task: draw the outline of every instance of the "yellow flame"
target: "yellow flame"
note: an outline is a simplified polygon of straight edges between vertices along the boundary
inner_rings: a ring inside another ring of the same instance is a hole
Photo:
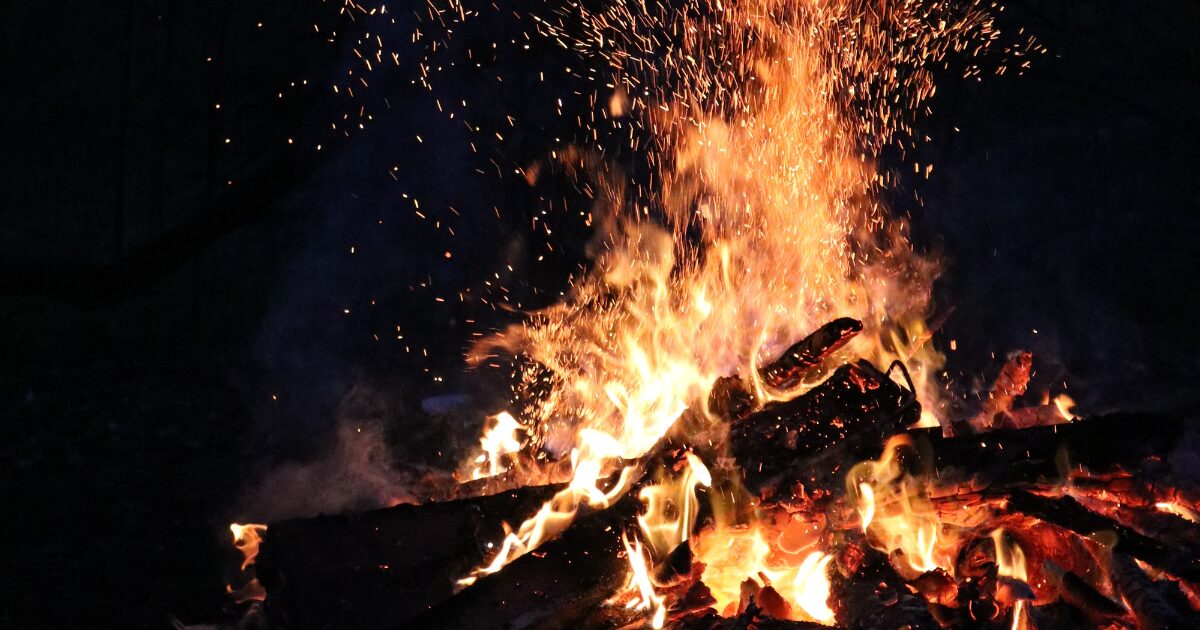
[[[832,318],[848,315],[864,322],[864,331],[843,351],[885,367],[895,360],[905,361],[924,409],[921,424],[936,425],[939,394],[935,374],[942,361],[925,323],[938,264],[914,251],[903,222],[889,216],[880,193],[891,181],[877,169],[873,157],[886,143],[911,136],[910,118],[934,92],[929,68],[952,51],[973,53],[992,44],[992,22],[984,12],[932,3],[900,3],[865,12],[858,1],[737,0],[718,4],[713,11],[664,11],[656,3],[616,2],[595,13],[583,3],[572,3],[562,19],[535,21],[544,34],[611,63],[621,94],[609,100],[608,114],[651,134],[650,148],[634,139],[634,150],[650,151],[654,185],[645,189],[582,149],[556,152],[556,158],[585,181],[596,231],[591,272],[576,280],[567,299],[476,345],[474,360],[521,354],[543,368],[527,371],[527,381],[548,385],[548,393],[519,414],[542,444],[564,442],[575,464],[571,486],[508,537],[497,555],[474,575],[495,571],[564,528],[580,504],[605,505],[626,488],[624,482],[602,491],[598,471],[614,458],[635,459],[649,451],[687,409],[701,410],[717,377],[738,373],[764,401],[798,393],[769,391],[754,369]],[[893,507],[906,504],[916,531],[897,540],[925,567],[938,541],[935,522],[886,491],[872,527],[899,525]]]
[[[1194,510],[1182,504],[1175,502],[1159,502],[1154,505],[1158,510],[1173,514],[1191,522],[1200,524],[1200,515]]]
[[[640,528],[655,553],[661,557],[669,553],[678,545],[687,540],[699,511],[696,493],[697,486],[711,487],[712,482],[711,475],[707,468],[695,454],[688,452],[686,456],[687,468],[677,479],[643,488],[639,494],[646,507],[645,513],[638,517]]]
[[[650,626],[657,629],[664,626],[666,610],[663,597],[655,592],[649,573],[649,568],[652,562],[648,555],[644,553],[641,542],[635,539],[631,544],[629,539],[623,535],[622,540],[631,569],[628,589],[635,589],[639,595],[629,600],[628,606],[635,609],[651,611],[650,616]]]
[[[812,543],[791,553],[779,541],[780,533],[769,531],[761,523],[750,527],[706,529],[692,544],[698,561],[705,564],[703,579],[716,601],[715,609],[723,614],[735,613],[741,594],[741,583],[748,579],[768,582],[792,605],[792,619],[815,622],[832,625],[834,615],[827,603],[831,587],[825,570],[833,557],[813,548]]]
[[[1075,411],[1076,403],[1071,397],[1065,394],[1060,394],[1053,399],[1053,403],[1057,408],[1062,417],[1067,420],[1074,420],[1076,417]]]
[[[1003,528],[999,528],[990,533],[994,544],[998,575],[1010,577],[1028,583],[1028,577],[1025,554],[1019,545],[1007,536]],[[1019,600],[1013,605],[1011,630],[1018,630],[1029,627],[1030,623],[1024,600]]]
[[[517,437],[517,433],[526,430],[509,412],[505,411],[490,418],[492,427],[486,429],[480,440],[481,451],[474,461],[477,466],[472,473],[472,479],[478,479],[496,475],[507,470],[506,457],[521,450],[521,442]],[[483,463],[487,465],[486,469],[482,467]]]
[[[863,529],[872,545],[888,553],[900,550],[911,569],[921,572],[953,566],[949,556],[953,541],[944,538],[942,522],[927,493],[930,479],[919,472],[907,469],[901,454],[912,447],[912,440],[904,435],[890,438],[879,461],[868,460],[853,467],[847,475],[848,495],[856,501],[855,506],[860,515]]]
[[[267,526],[262,524],[240,524],[234,523],[229,526],[233,537],[233,545],[242,553],[243,559],[240,569],[244,571],[253,565],[258,554],[261,541],[261,534],[267,530]],[[251,600],[264,600],[266,593],[255,576],[241,587],[235,590],[231,585],[227,585],[227,592],[239,603]]]

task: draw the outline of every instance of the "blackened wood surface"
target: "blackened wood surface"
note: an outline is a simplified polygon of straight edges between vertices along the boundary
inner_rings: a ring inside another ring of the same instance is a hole
[[[1087,510],[1071,497],[1050,498],[1019,491],[1011,494],[1007,502],[1007,509],[1041,519],[1085,536],[1104,531],[1114,532],[1119,537],[1114,548],[1116,552],[1129,554],[1173,575],[1193,582],[1200,581],[1200,550],[1171,546],[1137,532],[1111,519]]]
[[[635,517],[642,504],[633,491],[608,509],[581,517],[562,535],[534,552],[518,558],[500,572],[480,579],[472,586],[420,616],[393,626],[397,630],[410,628],[451,629],[497,629],[516,630],[526,628],[555,629],[572,627],[590,614],[623,585],[628,573],[628,561],[623,556],[622,531],[636,527]]]
[[[771,402],[732,426],[731,439],[734,456],[743,468],[748,488],[758,491],[773,485],[782,488],[790,481],[799,480],[826,487],[842,466],[878,455],[887,438],[919,420],[920,409],[913,394],[864,360],[839,367],[829,379],[797,398],[782,402]],[[836,458],[821,457],[818,465],[810,459],[836,445]]]
[[[487,497],[421,505],[404,505],[356,514],[300,519],[271,524],[265,533],[256,564],[259,579],[267,591],[266,609],[273,622],[285,628],[386,628],[452,596],[454,582],[484,561],[488,543],[498,543],[504,538],[501,521],[519,522],[532,513],[558,489],[557,485],[522,489]]]

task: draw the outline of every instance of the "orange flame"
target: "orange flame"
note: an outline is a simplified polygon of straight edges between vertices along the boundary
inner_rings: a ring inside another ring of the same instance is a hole
[[[998,575],[1010,577],[1028,583],[1028,577],[1025,554],[1021,547],[1006,535],[1002,527],[991,532],[991,537],[994,543]],[[1013,605],[1011,630],[1018,630],[1031,627],[1024,600],[1019,600]]]
[[[719,376],[740,373],[763,401],[799,393],[773,391],[757,378],[757,366],[833,317],[850,316],[864,322],[865,330],[843,351],[883,365],[904,360],[925,410],[921,423],[936,426],[939,394],[935,373],[942,363],[925,322],[937,263],[913,251],[903,223],[889,217],[879,194],[891,181],[876,169],[872,156],[886,143],[912,135],[909,118],[934,93],[929,67],[953,51],[974,53],[993,44],[992,19],[980,11],[947,7],[945,3],[901,3],[865,13],[856,1],[734,0],[705,11],[662,11],[653,3],[607,3],[600,13],[574,2],[575,23],[537,19],[541,32],[582,52],[609,60],[620,82],[606,109],[613,120],[650,131],[652,162],[659,167],[652,190],[635,187],[608,164],[597,164],[580,149],[557,153],[572,171],[588,173],[596,220],[593,269],[574,283],[568,299],[477,345],[472,358],[522,354],[545,369],[531,371],[527,379],[549,385],[549,393],[521,412],[521,421],[541,444],[561,444],[574,465],[570,486],[507,536],[496,556],[460,584],[495,571],[565,528],[581,504],[605,506],[628,489],[629,470],[607,491],[597,486],[600,470],[615,458],[634,459],[648,452],[688,408],[701,417],[710,388]],[[906,548],[919,566],[933,566],[939,531],[915,491],[880,478],[869,481],[877,499],[872,530],[898,527],[887,544]],[[686,535],[687,519],[665,523],[648,514],[647,538],[652,551]],[[674,489],[650,490],[643,498],[657,503]],[[721,425],[709,417],[714,443],[720,443]]]
[[[258,554],[261,541],[261,534],[267,530],[267,526],[262,524],[242,524],[232,523],[230,527],[234,545],[243,555],[243,560],[240,568],[243,572],[253,565]],[[227,585],[227,592],[239,603],[251,600],[265,600],[266,593],[255,576],[241,587],[235,590],[232,585]]]
[[[698,561],[705,564],[703,581],[710,589],[716,602],[715,609],[726,615],[735,614],[741,595],[741,584],[748,579],[757,579],[771,585],[792,604],[791,618],[800,621],[814,621],[831,626],[835,616],[827,603],[830,590],[826,569],[833,557],[813,548],[815,541],[789,552],[781,542],[784,532],[775,532],[760,524],[749,527],[705,530],[693,545]]]
[[[909,460],[916,458],[911,438],[901,435],[889,439],[880,460],[862,462],[851,469],[847,476],[848,495],[856,500],[856,508],[860,515],[863,529],[872,545],[888,553],[900,551],[911,568],[919,572],[951,567],[952,540],[946,538],[941,520],[927,493],[931,480],[919,471],[910,470]]]

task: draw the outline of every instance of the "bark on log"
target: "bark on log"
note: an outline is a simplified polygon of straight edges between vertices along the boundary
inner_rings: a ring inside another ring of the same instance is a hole
[[[785,498],[793,494],[791,486],[798,481],[808,489],[827,489],[839,483],[841,467],[879,454],[887,438],[919,420],[920,408],[913,393],[897,384],[865,360],[839,367],[829,379],[802,395],[789,401],[770,403],[732,425],[730,437],[734,456],[743,470],[747,487],[755,492]],[[815,461],[824,450],[828,452],[819,466]]]
[[[522,556],[497,573],[480,578],[475,584],[414,618],[391,626],[399,630],[403,628],[457,628],[518,630],[523,628],[556,629],[567,628],[586,617],[621,586],[627,575],[628,561],[624,558],[621,532],[636,524],[635,517],[642,503],[632,491],[609,508],[580,518],[558,538],[543,545],[536,551]]]
[[[799,383],[809,371],[821,364],[831,354],[844,346],[864,328],[860,321],[850,318],[839,318],[824,325],[804,339],[788,348],[775,360],[759,369],[759,377],[769,386],[776,389],[787,389]]]
[[[503,539],[502,520],[520,520],[533,511],[558,490],[558,486],[532,487],[488,497],[423,505],[407,505],[342,516],[327,516],[272,523],[264,534],[255,566],[258,578],[269,594],[264,606],[276,625],[294,629],[317,628],[387,628],[398,619],[407,618],[452,595],[454,580],[484,561],[487,544]]]
[[[902,579],[894,570],[884,554],[867,546],[863,540],[847,543],[828,570],[831,585],[829,603],[834,612],[837,623],[849,630],[934,630],[939,628],[924,599],[911,593]]]
[[[1077,533],[1085,537],[1097,532],[1112,531],[1119,537],[1113,551],[1128,554],[1179,578],[1194,582],[1200,580],[1200,550],[1173,547],[1143,535],[1113,520],[1087,510],[1069,496],[1054,499],[1019,491],[1011,494],[1007,501],[1007,509],[1041,519]]]
[[[1141,630],[1182,630],[1186,628],[1195,628],[1200,618],[1187,607],[1186,600],[1180,592],[1177,597],[1182,600],[1173,602],[1165,594],[1158,583],[1153,582],[1129,556],[1119,552],[1114,552],[1110,566],[1110,571],[1114,583],[1130,607]]]
[[[991,486],[1003,488],[1018,487],[1023,483],[1032,484],[1045,479],[1061,479],[1063,472],[1062,461],[1070,462],[1073,471],[1084,467],[1091,473],[1100,474],[1139,468],[1149,460],[1160,459],[1173,450],[1183,432],[1183,423],[1179,418],[1154,414],[1132,414],[1120,413],[1079,420],[1070,423],[1018,430],[1004,430],[976,435],[944,437],[939,429],[919,429],[908,432],[914,439],[928,442],[937,478],[948,481],[957,480],[981,490]],[[1137,440],[1130,440],[1130,432],[1136,432]]]

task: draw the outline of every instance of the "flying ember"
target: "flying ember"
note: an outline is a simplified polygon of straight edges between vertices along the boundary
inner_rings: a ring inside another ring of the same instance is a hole
[[[953,399],[933,337],[947,313],[931,298],[941,261],[915,246],[895,195],[922,136],[916,127],[936,91],[935,82],[1023,68],[1037,44],[1000,34],[997,5],[926,0],[694,0],[687,2],[561,3],[529,12],[538,36],[606,69],[591,118],[579,117],[580,137],[598,139],[600,125],[629,132],[628,161],[587,142],[556,148],[545,164],[519,171],[531,187],[557,167],[589,198],[589,264],[558,301],[471,345],[472,365],[512,365],[516,381],[509,407],[490,409],[451,489],[418,508],[376,513],[338,526],[358,532],[354,544],[422,570],[395,614],[419,626],[727,628],[825,626],[852,628],[1051,628],[1086,618],[1092,627],[1165,627],[1197,616],[1178,602],[1197,602],[1198,559],[1172,554],[1164,539],[1196,551],[1195,520],[1200,493],[1173,481],[1167,493],[1146,470],[1169,477],[1159,451],[1101,448],[1091,436],[1121,435],[1119,418],[1083,419],[1066,393],[1044,389],[1040,404],[1025,400],[1036,371],[1032,352],[1008,354],[974,410]],[[288,565],[287,541],[304,539],[306,524],[286,523],[286,532],[234,526],[248,563],[265,539],[257,565],[268,594],[311,570],[319,590],[343,587],[324,567],[301,570]],[[430,14],[468,19],[472,11],[454,2]],[[1160,599],[1173,616],[1165,626],[1152,623]],[[933,166],[914,162],[913,171],[928,176]]]

